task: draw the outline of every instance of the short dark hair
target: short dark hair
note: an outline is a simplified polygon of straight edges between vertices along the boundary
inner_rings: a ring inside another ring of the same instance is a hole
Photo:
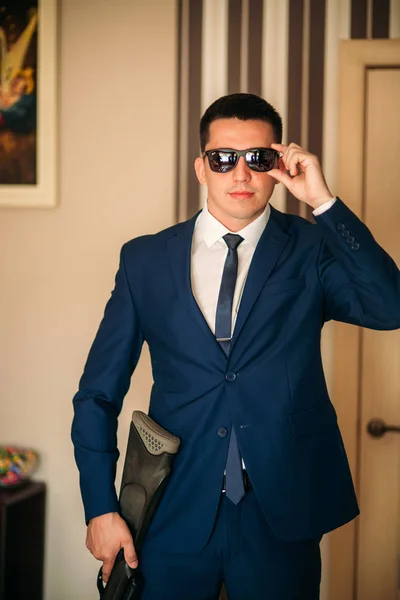
[[[280,144],[282,140],[282,118],[275,108],[265,100],[257,95],[245,93],[236,93],[221,97],[212,103],[207,109],[203,115],[200,122],[200,138],[201,152],[203,153],[209,140],[209,136],[210,126],[213,121],[224,118],[237,118],[241,120],[261,120],[270,124],[273,130],[275,141]]]

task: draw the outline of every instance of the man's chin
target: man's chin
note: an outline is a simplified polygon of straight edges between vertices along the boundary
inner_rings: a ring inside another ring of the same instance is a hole
[[[230,207],[229,213],[231,217],[242,220],[246,220],[255,218],[264,212],[266,205],[267,204],[255,207],[246,206],[236,208],[238,209],[233,209]]]

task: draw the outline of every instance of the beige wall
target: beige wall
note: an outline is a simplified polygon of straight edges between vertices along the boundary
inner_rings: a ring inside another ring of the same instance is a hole
[[[40,452],[43,461],[36,478],[48,483],[47,543],[46,548],[46,600],[92,600],[96,595],[95,581],[98,565],[85,548],[85,528],[70,435],[72,412],[71,399],[76,390],[84,361],[112,287],[120,247],[124,241],[141,234],[156,231],[173,223],[174,214],[175,130],[175,58],[176,30],[174,0],[62,0],[60,14],[59,100],[60,128],[59,136],[60,170],[59,207],[53,210],[1,209],[0,214],[0,332],[1,396],[0,441],[32,446]],[[125,447],[129,414],[134,407],[146,407],[150,379],[148,361],[144,360],[135,375],[121,421],[121,449]],[[165,150],[160,167],[155,172],[139,152],[149,153],[155,143]]]

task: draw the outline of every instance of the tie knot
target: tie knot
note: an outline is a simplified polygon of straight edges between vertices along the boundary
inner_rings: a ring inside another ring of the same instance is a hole
[[[243,237],[237,234],[228,233],[222,237],[230,250],[236,249],[244,239]]]

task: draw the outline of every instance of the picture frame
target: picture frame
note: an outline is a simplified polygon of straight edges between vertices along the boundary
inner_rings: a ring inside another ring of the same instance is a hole
[[[58,205],[57,174],[58,156],[57,145],[57,0],[25,0],[24,5],[32,5],[26,18],[27,25],[17,42],[24,36],[22,52],[27,49],[28,43],[37,43],[37,55],[30,47],[30,54],[26,52],[24,60],[33,55],[37,57],[35,79],[36,123],[33,131],[29,132],[29,155],[28,159],[21,154],[25,151],[24,145],[20,155],[14,152],[10,164],[15,166],[20,157],[29,166],[23,170],[17,166],[11,174],[6,170],[7,148],[21,144],[24,133],[12,131],[4,132],[5,125],[0,107],[0,122],[3,121],[3,128],[0,124],[0,163],[3,159],[3,169],[0,180],[0,207],[13,208],[54,208]],[[16,42],[7,44],[6,35],[16,25],[11,24],[6,31],[2,28],[0,43],[0,50],[3,54],[0,64],[5,64],[4,51],[17,46]],[[9,0],[4,2],[2,10],[8,11],[8,19],[12,18],[14,12],[21,19],[20,4]],[[17,73],[35,71],[25,64]],[[2,67],[0,75],[7,83],[7,77]],[[14,59],[14,64],[21,64],[21,51],[19,61]],[[19,32],[22,25],[19,21]],[[3,89],[4,81],[0,82]],[[7,110],[2,113],[7,116]],[[8,87],[13,85],[14,79]],[[37,12],[35,19],[35,8]],[[9,182],[9,178],[14,180]]]

